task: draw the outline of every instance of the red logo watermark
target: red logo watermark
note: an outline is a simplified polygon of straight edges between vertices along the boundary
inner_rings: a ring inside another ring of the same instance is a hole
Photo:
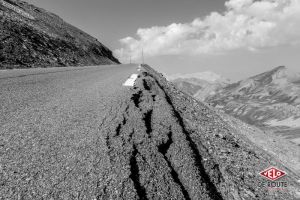
[[[272,181],[275,181],[285,176],[286,174],[287,176],[287,173],[281,170],[274,167],[271,167],[267,169],[261,172],[260,171],[260,175]]]

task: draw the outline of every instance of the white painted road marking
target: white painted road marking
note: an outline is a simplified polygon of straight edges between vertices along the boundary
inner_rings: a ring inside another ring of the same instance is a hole
[[[141,71],[141,65],[139,65],[137,70],[140,71]]]
[[[130,78],[126,80],[126,82],[122,85],[125,86],[130,86],[130,87],[134,86],[134,84],[138,76],[138,74],[132,74]]]

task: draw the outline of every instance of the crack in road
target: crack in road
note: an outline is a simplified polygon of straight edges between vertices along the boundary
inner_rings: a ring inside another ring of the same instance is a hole
[[[144,78],[143,80],[143,85],[145,89],[146,90],[150,91],[150,88],[148,84]]]
[[[147,200],[147,197],[145,188],[141,185],[139,175],[139,168],[137,162],[137,157],[138,151],[135,145],[133,145],[133,150],[132,155],[130,159],[130,170],[131,172],[130,177],[134,183],[134,186],[136,191],[138,195],[140,200]]]
[[[146,132],[149,136],[152,131],[152,124],[151,119],[152,121],[152,116],[153,110],[150,110],[145,113],[144,114],[143,120],[145,124],[146,130]]]
[[[184,135],[190,149],[191,149],[193,161],[190,161],[197,167],[199,172],[201,176],[199,180],[206,189],[209,197],[209,199],[222,199],[219,192],[209,178],[209,176],[206,172],[201,162],[203,160],[197,147],[189,136],[190,134],[185,128],[184,122],[180,115],[176,110],[170,99],[164,90],[155,79],[145,72],[143,72],[139,80],[137,80],[136,85],[133,89],[134,93],[132,95],[131,99],[134,105],[139,110],[135,110],[142,116],[142,120],[144,123],[145,133],[149,136],[145,138],[151,139],[151,133],[152,135],[154,130],[160,132],[160,130],[155,130],[153,127],[153,123],[152,119],[154,110],[152,109],[158,109],[153,106],[157,103],[155,98],[159,95],[164,95],[165,101],[170,107],[170,111],[175,118],[177,123],[181,128],[181,130]],[[168,155],[169,148],[173,143],[172,128],[172,124],[167,134],[167,141],[157,146],[158,152],[156,153],[161,153],[166,163],[167,168],[169,168],[169,175],[172,179],[179,187],[181,192],[184,199],[192,199],[190,195],[194,196],[193,195],[190,190],[186,188],[187,183],[182,178],[181,170],[178,168],[174,168],[172,162],[172,154]],[[146,197],[147,191],[146,186],[142,185],[140,181],[137,181],[137,175],[133,175],[132,169],[135,169],[136,173],[140,173],[140,171],[137,171],[139,164],[133,159],[136,159],[137,150],[136,147],[136,141],[132,138],[135,133],[131,134],[132,139],[131,141],[134,155],[130,159],[130,163],[131,173],[130,177],[132,178],[137,192],[141,199],[142,198]],[[116,129],[119,136],[122,125],[120,123]],[[153,88],[155,84],[159,87]],[[142,144],[148,142],[143,140]],[[132,108],[129,108],[130,112],[132,112]],[[149,105],[153,105],[150,108]]]
[[[164,157],[167,162],[168,166],[171,170],[171,174],[173,179],[174,179],[175,183],[177,183],[180,187],[181,190],[183,194],[185,199],[187,200],[191,200],[190,196],[189,196],[188,192],[185,188],[181,182],[178,174],[174,168],[173,167],[167,156],[167,153],[170,147],[173,142],[172,137],[172,133],[171,128],[170,126],[170,130],[168,134],[168,139],[166,143],[163,143],[158,146],[158,149],[159,151]]]
[[[133,101],[136,107],[139,108],[140,99],[141,97],[142,91],[138,91],[137,93],[133,94],[131,98]]]
[[[154,77],[147,73],[145,73],[146,75],[151,76],[156,83],[163,92],[164,92],[166,100],[171,107],[172,109],[173,115],[176,117],[177,121],[182,129],[182,131],[185,135],[191,149],[192,149],[193,153],[194,160],[199,170],[204,183],[205,183],[206,188],[209,192],[212,199],[218,199],[222,200],[223,199],[220,193],[209,177],[203,165],[202,166],[203,159],[197,147],[197,146],[191,138],[190,133],[186,130],[185,125],[181,116],[174,106],[170,98],[164,89],[161,85]]]

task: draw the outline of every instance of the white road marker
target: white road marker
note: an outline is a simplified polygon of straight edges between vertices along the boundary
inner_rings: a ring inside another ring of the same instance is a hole
[[[132,74],[130,78],[126,80],[126,82],[122,85],[125,86],[130,86],[130,87],[134,86],[134,84],[138,76],[138,74]]]
[[[142,65],[138,65],[138,67],[137,71],[140,71],[138,72],[142,71]]]

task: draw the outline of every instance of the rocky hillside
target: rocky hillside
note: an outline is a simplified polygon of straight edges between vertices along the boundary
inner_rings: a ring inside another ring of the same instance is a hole
[[[296,84],[290,80],[287,74],[287,67],[278,67],[270,71],[249,78],[227,86],[218,91],[216,94],[215,94],[205,100],[215,106],[222,108],[225,112],[238,117],[251,124],[277,126],[300,127],[300,89],[299,84]]]
[[[300,80],[299,76],[290,76],[286,67],[280,66],[264,73],[240,81],[232,84],[222,85],[212,87],[206,83],[198,87],[200,91],[191,91],[182,86],[187,80],[185,79],[178,82],[178,80],[173,81],[179,89],[192,95],[199,100],[203,100],[215,107],[250,124],[269,129],[271,128],[288,138],[297,143],[300,144],[299,136],[300,128]],[[200,97],[196,95],[200,93],[210,94]]]
[[[111,51],[97,40],[86,33],[65,22],[56,15],[45,10],[34,6],[22,1],[16,0],[0,0],[0,69],[11,68],[25,68],[59,66],[77,66],[88,65],[111,64],[120,63],[113,55]]]

